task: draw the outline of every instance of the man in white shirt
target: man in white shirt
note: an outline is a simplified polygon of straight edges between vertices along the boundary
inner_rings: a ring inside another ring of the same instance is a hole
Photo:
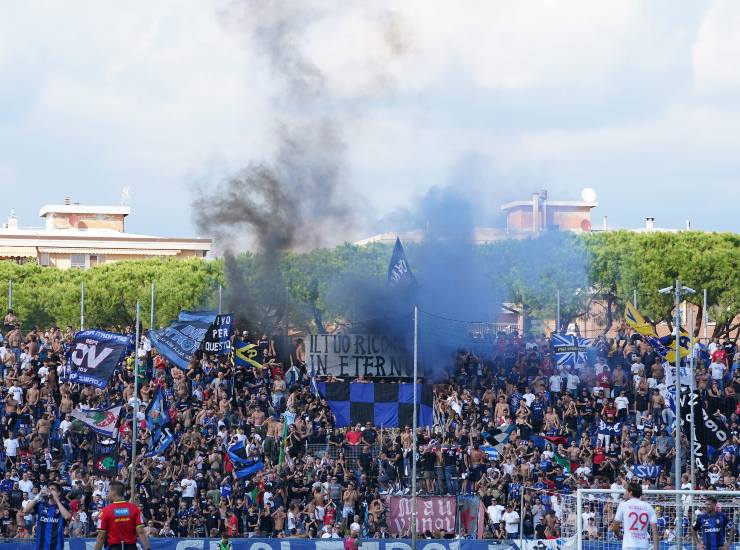
[[[182,479],[180,483],[180,487],[182,488],[182,495],[183,499],[185,499],[189,507],[192,503],[192,502],[196,495],[197,488],[197,484],[194,479],[186,478]]]
[[[496,499],[493,499],[491,505],[487,507],[487,512],[489,520],[492,525],[496,526],[500,523],[503,513],[505,510],[504,506],[498,503]]]
[[[562,379],[559,373],[554,373],[549,379],[550,389],[552,393],[559,394],[561,391]]]
[[[4,446],[6,455],[11,462],[15,463],[20,443],[13,432],[10,432],[7,438],[4,439]]]
[[[581,379],[573,372],[569,371],[567,374],[567,384],[566,386],[568,391],[572,393],[576,392]]]
[[[520,517],[518,513],[514,511],[510,503],[506,508],[506,510],[502,516],[502,518],[505,523],[505,528],[508,539],[516,539],[518,535],[519,529]]]
[[[535,400],[535,396],[532,392],[531,389],[527,389],[527,391],[523,396],[523,398],[527,405],[527,407],[531,407],[532,402]]]
[[[59,427],[62,437],[63,437],[72,426],[72,423],[70,419],[70,415],[67,414],[61,422],[60,421]]]
[[[712,381],[718,382],[719,387],[722,388],[722,383],[725,373],[726,366],[720,362],[712,362],[709,366],[709,370],[711,375]]]
[[[617,538],[622,540],[622,549],[627,550],[647,550],[650,546],[650,540],[648,536],[648,525],[652,532],[653,550],[659,550],[659,540],[657,526],[657,516],[652,505],[641,500],[642,488],[639,483],[631,482],[627,487],[625,496],[627,500],[619,504],[612,524],[612,528]],[[624,524],[624,532],[622,527]]]
[[[22,492],[26,493],[31,494],[33,489],[33,480],[30,479],[30,474],[27,472],[23,472],[22,478],[19,482],[19,488]]]

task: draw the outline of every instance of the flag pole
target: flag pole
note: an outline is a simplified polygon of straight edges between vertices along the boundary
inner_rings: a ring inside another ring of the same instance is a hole
[[[675,445],[674,478],[675,490],[681,490],[681,474],[682,434],[681,426],[682,422],[681,415],[681,386],[680,329],[681,318],[680,303],[682,289],[680,281],[676,279],[675,290],[674,305],[675,309],[674,314],[674,354],[676,374],[675,381],[675,437],[674,441]],[[681,536],[683,513],[681,502],[681,497],[677,493],[676,498],[676,516],[675,520],[676,530],[676,546],[677,550],[681,550],[682,546]]]
[[[12,280],[8,280],[8,309],[11,310],[13,306],[13,285]]]
[[[636,310],[638,306],[637,297],[637,289],[633,289],[633,305]]]
[[[414,306],[414,339],[413,362],[413,407],[412,422],[413,426],[412,445],[412,475],[411,486],[412,500],[411,504],[412,516],[411,529],[412,527],[412,550],[416,550],[417,546],[417,447],[417,430],[418,420],[417,391],[418,369],[418,306]]]
[[[80,321],[80,330],[84,330],[85,320],[85,289],[84,280],[81,283],[81,298]]]
[[[218,291],[218,314],[220,315],[222,311],[222,285],[219,284]]]
[[[134,353],[134,403],[132,419],[132,449],[131,468],[129,473],[130,479],[130,501],[135,503],[135,479],[137,450],[138,428],[138,413],[139,407],[138,384],[138,377],[139,355],[138,353],[140,332],[140,304],[137,300],[136,307],[136,323]]]
[[[560,296],[560,292],[558,289],[556,292],[556,323],[555,332],[560,332],[560,325],[561,319],[560,320],[561,313]]]
[[[696,481],[695,470],[695,464],[696,460],[695,455],[695,420],[694,416],[695,409],[692,403],[695,397],[694,393],[696,389],[696,385],[694,367],[694,308],[693,305],[687,319],[690,338],[690,351],[689,355],[690,375],[690,399],[688,400],[690,417],[690,454],[691,466],[690,470],[691,476],[691,489],[694,490]],[[677,350],[678,353],[678,346],[676,346]]]
[[[704,344],[707,345],[708,335],[708,328],[707,305],[707,291],[706,287],[703,291],[703,314],[702,318],[703,328],[703,334]]]
[[[150,314],[150,331],[155,329],[154,325],[155,315],[155,284],[156,283],[152,282],[151,287],[151,291]]]

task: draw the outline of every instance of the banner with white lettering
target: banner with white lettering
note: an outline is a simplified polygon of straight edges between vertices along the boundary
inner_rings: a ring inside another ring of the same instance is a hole
[[[321,375],[331,374],[338,377],[356,377],[360,375],[376,377],[413,377],[413,362],[403,340],[392,339],[387,336],[370,334],[312,334],[307,337],[307,361],[308,371]]]
[[[633,472],[634,476],[643,479],[653,479],[659,477],[662,470],[662,466],[653,464],[654,465],[633,465]]]
[[[199,312],[181,311],[177,321],[173,322],[169,326],[157,331],[150,330],[148,334],[153,346],[168,360],[182,369],[187,369],[190,360],[199,349],[208,331],[218,314],[209,311]]]
[[[332,539],[279,538],[233,538],[228,541],[234,550],[344,550],[344,540],[340,538]],[[420,537],[417,542],[417,550],[519,550],[519,540],[504,541],[465,539],[441,539],[427,540]],[[176,538],[150,538],[151,550],[218,550],[220,539]],[[385,538],[384,539],[363,539],[359,541],[362,550],[412,550],[410,539]],[[564,538],[550,541],[524,541],[526,550],[554,550],[558,548],[566,548]],[[0,542],[0,550],[34,550],[36,542],[32,537],[28,539],[17,539]],[[65,538],[64,550],[89,550],[93,548],[96,539]],[[620,543],[590,543],[584,541],[584,550],[592,548],[602,550],[619,550]],[[661,550],[667,550],[667,546],[661,546]]]
[[[101,389],[106,387],[113,372],[122,359],[126,351],[129,341],[128,337],[124,335],[95,329],[76,332],[71,347],[70,357],[71,367],[70,382],[91,385]]]
[[[217,316],[208,331],[204,340],[204,344],[203,351],[207,354],[225,355],[230,354],[232,350],[231,341],[233,326],[232,322],[233,318],[233,314],[225,314]]]
[[[429,531],[433,532],[438,530],[446,534],[456,533],[456,518],[457,514],[456,497],[452,496],[439,496],[437,497],[417,497],[417,531],[422,532]],[[412,520],[412,497],[406,497],[394,496],[389,498],[388,519],[388,531],[392,534],[405,534],[410,529]]]

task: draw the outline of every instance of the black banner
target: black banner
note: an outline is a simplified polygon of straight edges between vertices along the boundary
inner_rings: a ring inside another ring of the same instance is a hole
[[[232,325],[233,314],[225,314],[223,315],[218,315],[206,334],[204,341],[203,350],[206,354],[218,354],[216,355],[230,354],[232,350],[231,341],[232,331],[233,323]]]
[[[706,472],[709,466],[708,451],[708,445],[718,449],[728,440],[729,434],[723,421],[716,417],[710,417],[703,405],[697,392],[683,391],[681,397],[681,404],[679,414],[682,425],[682,430],[690,445],[691,439],[691,418],[694,417],[694,454],[696,461],[696,466],[701,472]]]
[[[125,354],[129,343],[129,338],[125,335],[95,329],[80,331],[75,334],[70,355],[72,366],[72,372],[69,380],[76,383],[91,385],[100,388],[105,388],[114,370]]]
[[[93,474],[112,477],[118,473],[118,460],[117,443],[107,444],[96,442],[94,448]]]

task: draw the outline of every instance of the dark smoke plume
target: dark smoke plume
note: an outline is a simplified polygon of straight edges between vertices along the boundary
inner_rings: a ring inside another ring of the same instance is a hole
[[[214,236],[226,255],[227,304],[234,311],[252,318],[259,317],[273,328],[282,320],[286,322],[287,294],[279,264],[280,255],[289,250],[304,250],[341,241],[349,234],[355,219],[349,187],[346,180],[343,112],[328,87],[326,75],[304,52],[306,30],[324,15],[308,2],[286,2],[278,0],[239,0],[221,14],[226,28],[238,32],[246,31],[251,44],[280,83],[278,91],[272,99],[275,115],[273,140],[276,145],[271,159],[253,162],[240,172],[213,188],[200,191],[193,202],[194,216],[199,229]],[[380,29],[389,56],[400,55],[406,48],[400,20],[391,14],[380,19]],[[244,265],[231,252],[249,248],[260,252],[258,277],[244,271]],[[244,288],[247,279],[262,289],[263,313],[257,315],[249,296],[257,290]]]

